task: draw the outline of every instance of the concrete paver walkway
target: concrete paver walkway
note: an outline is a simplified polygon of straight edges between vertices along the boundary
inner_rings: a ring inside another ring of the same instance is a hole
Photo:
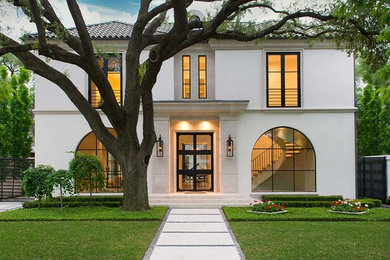
[[[144,259],[157,260],[240,260],[244,258],[239,247],[229,226],[222,214],[221,209],[171,209],[168,216],[163,224],[162,229],[156,236],[157,240],[154,240]]]
[[[23,202],[0,202],[0,212],[3,212],[16,209],[22,207]]]

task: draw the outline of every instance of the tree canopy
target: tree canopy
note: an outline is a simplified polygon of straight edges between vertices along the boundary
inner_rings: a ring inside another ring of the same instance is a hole
[[[29,89],[26,85],[30,80],[30,72],[23,67],[17,69],[18,73],[9,76],[7,67],[3,66],[0,66],[0,157],[26,158],[30,156],[32,142],[33,138],[30,132],[33,121],[31,111],[33,102],[31,93]]]
[[[124,92],[125,98],[122,106],[118,104],[110,83],[96,60],[96,49],[91,39],[79,7],[75,0],[67,0],[67,4],[77,30],[77,35],[69,33],[48,0],[8,1],[22,10],[36,26],[37,34],[34,40],[20,43],[0,32],[0,56],[11,52],[30,70],[60,87],[83,115],[98,138],[107,149],[119,162],[123,175],[123,186],[124,190],[123,209],[130,210],[144,210],[149,209],[146,178],[147,169],[156,138],[154,127],[154,118],[152,90],[163,62],[188,47],[211,39],[224,40],[250,41],[272,37],[313,39],[311,38],[333,39],[341,47],[364,57],[372,68],[383,67],[388,55],[388,45],[389,3],[385,1],[349,0],[322,6],[307,7],[300,9],[294,7],[279,9],[272,5],[274,1],[236,0],[219,1],[215,0],[169,0],[152,8],[150,0],[141,0],[138,15],[127,44],[125,67],[126,79]],[[77,66],[87,73],[98,88],[102,101],[100,108],[116,131],[117,137],[110,133],[104,124],[98,111],[91,106],[87,99],[64,73],[53,68],[31,51],[35,51],[42,56]],[[192,4],[199,1],[208,2],[221,2],[220,8],[208,14],[206,20],[188,19],[188,11]],[[244,23],[240,20],[248,13],[254,10],[259,10],[273,14],[275,18],[269,19],[259,23],[250,20]],[[168,31],[162,32],[157,29],[164,23],[168,10],[173,10],[173,22]],[[140,114],[142,118],[142,137],[137,135],[137,126]],[[141,65],[140,60],[141,54],[146,48],[150,54]],[[55,40],[48,40],[47,31],[55,35]]]

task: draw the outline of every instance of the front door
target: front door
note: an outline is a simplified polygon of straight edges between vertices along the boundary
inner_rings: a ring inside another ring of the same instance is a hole
[[[213,191],[213,133],[177,133],[177,191]]]

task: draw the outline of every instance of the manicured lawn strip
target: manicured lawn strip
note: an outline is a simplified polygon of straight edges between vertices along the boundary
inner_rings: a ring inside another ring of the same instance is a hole
[[[26,209],[19,209],[0,213],[0,221],[87,221],[91,220],[104,221],[108,221],[112,220],[117,221],[161,221],[163,218],[168,208],[166,207],[154,207],[150,210],[145,212],[131,212],[123,211],[119,208],[95,207],[80,207],[78,208],[65,208],[63,212],[58,208]]]
[[[233,231],[245,255],[247,260],[268,259],[390,259],[390,244],[387,238],[390,233],[390,224],[382,222],[312,222],[279,221],[277,222],[264,221],[252,222],[230,222]]]
[[[131,221],[127,222],[121,221],[108,221],[104,222],[98,221],[83,222],[77,221],[57,222],[0,222],[0,259],[84,259],[142,259],[142,258],[150,243],[156,233],[160,223],[159,221]]]
[[[327,212],[328,208],[287,208],[288,212],[289,213],[272,215],[259,214],[248,212],[249,207],[223,207],[224,212],[226,216],[229,221],[256,221],[260,220],[267,221],[390,221],[390,210],[388,209],[380,208],[372,209],[365,214],[360,215],[356,215],[336,214]]]

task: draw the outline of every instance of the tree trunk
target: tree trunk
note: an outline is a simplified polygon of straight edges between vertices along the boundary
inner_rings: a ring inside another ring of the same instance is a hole
[[[129,156],[124,163],[119,160],[121,166],[123,177],[123,196],[122,209],[128,211],[145,211],[150,209],[149,201],[148,197],[147,180],[147,168],[149,161],[150,156],[145,156],[139,151],[136,156]]]

